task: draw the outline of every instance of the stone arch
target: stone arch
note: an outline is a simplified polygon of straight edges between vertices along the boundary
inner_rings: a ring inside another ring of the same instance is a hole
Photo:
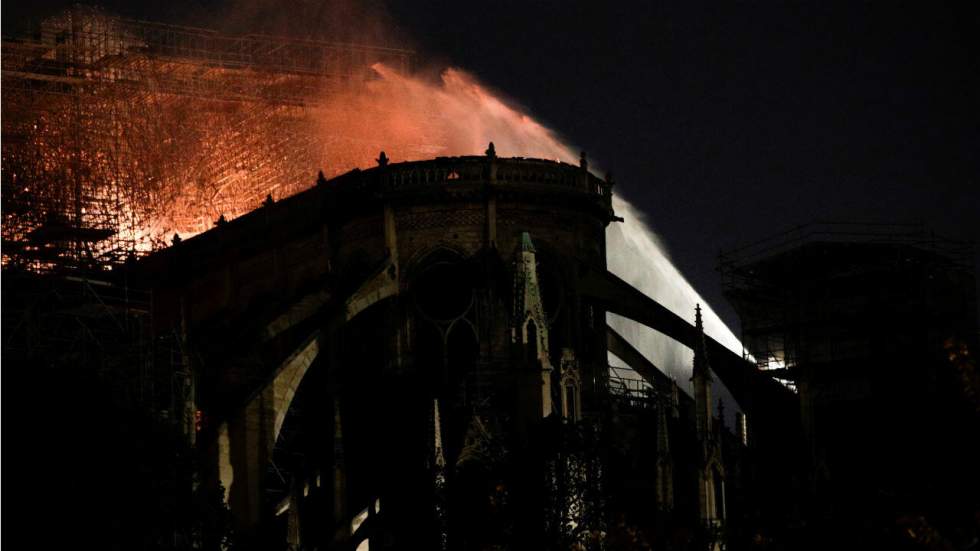
[[[464,330],[470,332],[475,343],[479,344],[480,340],[479,332],[475,324],[471,320],[466,317],[461,317],[452,322],[447,331],[447,336],[455,330]]]
[[[397,269],[393,272],[388,264],[366,279],[346,301],[343,313],[327,322],[326,334],[317,329],[298,344],[251,395],[240,410],[219,427],[216,447],[219,479],[227,491],[227,499],[234,509],[241,528],[248,529],[259,522],[261,514],[261,499],[263,471],[279,438],[287,414],[299,387],[321,351],[321,339],[332,335],[363,312],[398,293]]]
[[[702,516],[706,521],[717,522],[723,521],[725,517],[725,468],[716,454],[712,454],[700,472],[699,476],[701,481]]]
[[[272,437],[273,443],[277,440],[286,414],[300,384],[305,377],[310,367],[318,356],[320,351],[318,332],[309,337],[282,363],[271,381],[273,392],[274,403],[273,408],[275,412],[274,429]]]
[[[320,353],[320,331],[308,336],[278,365],[259,388],[252,394],[238,413],[219,425],[216,446],[216,461],[219,480],[226,490],[226,500],[234,511],[239,530],[246,534],[258,524],[262,515],[263,473],[277,440],[287,413],[301,382]]]
[[[464,261],[467,257],[464,251],[448,243],[439,242],[431,246],[416,251],[404,264],[404,272],[405,276],[403,284],[409,286],[424,268],[435,262],[452,260],[459,261]]]
[[[276,369],[270,376],[257,396],[253,396],[252,401],[262,397],[261,394],[270,390],[272,394],[262,398],[272,400],[271,408],[274,413],[273,431],[271,439],[273,444],[277,441],[286,414],[298,388],[315,359],[319,356],[321,332],[317,330],[301,342],[294,350]],[[364,296],[359,308],[354,312],[348,311],[349,316],[342,321],[333,323],[328,331],[336,331],[343,325],[352,321],[359,315],[390,296],[382,293],[362,293],[358,290],[354,295],[363,294]],[[371,282],[369,278],[365,285]]]
[[[270,375],[265,382],[250,398],[239,415],[244,418],[246,424],[251,428],[258,429],[265,425],[268,432],[265,444],[268,453],[277,440],[290,405],[301,383],[313,362],[318,358],[320,351],[320,334],[318,330],[306,338]],[[228,423],[224,423],[219,430],[219,435],[228,433]],[[219,450],[220,454],[225,455],[224,450]]]

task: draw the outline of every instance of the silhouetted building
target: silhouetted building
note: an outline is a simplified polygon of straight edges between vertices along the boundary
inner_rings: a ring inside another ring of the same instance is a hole
[[[491,145],[486,155],[392,164],[381,154],[377,167],[325,180],[289,198],[264,202],[255,210],[141,259],[96,272],[73,269],[39,274],[10,267],[4,271],[4,365],[38,366],[16,374],[27,387],[46,383],[72,412],[70,424],[113,427],[107,451],[134,439],[131,429],[153,444],[113,452],[87,470],[108,489],[81,494],[133,501],[114,458],[131,457],[133,485],[159,497],[155,502],[123,511],[143,519],[147,539],[213,547],[229,536],[246,548],[395,549],[547,548],[723,545],[745,534],[753,503],[747,442],[714,417],[709,387],[713,375],[725,381],[763,428],[767,404],[785,403],[791,392],[756,375],[753,366],[703,333],[699,311],[685,321],[605,270],[605,226],[613,220],[610,185],[581,165],[496,156]],[[694,397],[689,396],[605,323],[606,311],[622,314],[663,332],[695,350]],[[606,351],[612,351],[639,374],[633,384],[611,376]],[[56,392],[64,380],[109,396],[93,411],[68,387]],[[63,423],[67,412],[56,405],[44,411],[50,423]]]
[[[722,256],[721,266],[728,296],[742,320],[743,343],[763,371],[798,392],[804,444],[801,466],[808,482],[809,501],[805,515],[812,523],[823,519],[864,536],[906,514],[923,514],[935,521],[954,511],[973,511],[977,504],[977,457],[976,377],[963,350],[976,350],[977,328],[976,284],[970,245],[936,238],[915,227],[824,225],[803,227]]]

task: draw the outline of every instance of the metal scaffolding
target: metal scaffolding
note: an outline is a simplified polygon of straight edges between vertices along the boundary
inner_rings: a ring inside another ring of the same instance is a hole
[[[266,196],[284,197],[310,185],[327,150],[338,167],[336,140],[322,130],[326,100],[371,78],[371,65],[379,62],[402,71],[410,69],[413,54],[405,50],[262,36],[228,36],[212,31],[113,17],[95,9],[78,7],[41,23],[28,38],[3,39],[2,59],[3,209],[3,264],[39,271],[65,267],[105,267],[161,246],[175,233],[198,233],[207,229],[220,215],[235,216],[258,206]]]
[[[902,300],[925,312],[951,315],[943,295],[932,288],[940,284],[927,274],[936,269],[937,273],[961,274],[966,282],[973,281],[973,244],[944,239],[926,232],[921,225],[834,223],[816,223],[798,227],[752,244],[721,254],[719,266],[726,295],[739,313],[742,327],[742,342],[761,368],[789,387],[794,389],[795,371],[804,366],[837,365],[869,361],[870,342],[854,335],[867,335],[868,329],[882,322],[869,311],[868,298],[881,293],[875,286],[888,274],[905,274],[909,285]],[[957,279],[948,284],[954,288],[966,285]]]

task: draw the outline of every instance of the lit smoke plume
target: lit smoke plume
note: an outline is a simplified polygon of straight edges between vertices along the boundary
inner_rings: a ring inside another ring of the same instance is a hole
[[[101,228],[114,235],[106,249],[123,253],[144,252],[166,246],[176,233],[185,239],[211,228],[220,216],[230,219],[256,208],[270,195],[275,201],[312,185],[319,168],[329,177],[354,169],[371,167],[382,149],[393,162],[482,153],[491,140],[500,155],[545,158],[577,163],[579,153],[558,136],[461,70],[447,68],[437,79],[409,76],[387,63],[353,68],[343,82],[326,78],[185,63],[179,73],[170,63],[141,58],[142,43],[122,31],[118,20],[88,10],[74,19],[56,19],[48,22],[51,37],[70,28],[88,41],[92,58],[111,57],[145,78],[138,94],[111,78],[97,79],[77,95],[37,94],[6,75],[7,64],[19,60],[29,72],[33,50],[4,52],[3,137],[19,136],[17,144],[3,149],[3,242],[22,242],[36,227],[69,222]],[[737,340],[675,268],[637,210],[619,196],[614,198],[615,209],[627,222],[608,228],[608,265],[613,272],[689,321],[697,301],[705,305],[706,332],[737,352],[742,350]],[[689,350],[630,321],[610,316],[610,323],[662,369],[686,386],[690,368]],[[239,91],[232,99],[185,91],[200,80],[216,89]],[[157,85],[166,75],[173,89]]]
[[[390,103],[399,107],[389,120],[364,121],[378,133],[380,143],[418,142],[418,129],[433,126],[432,121],[439,121],[428,132],[431,153],[438,155],[472,155],[482,151],[493,140],[500,155],[535,157],[577,162],[578,152],[560,139],[555,133],[501,100],[469,75],[454,68],[444,71],[440,82],[432,83],[399,74],[382,66],[375,66],[381,79],[370,84],[368,94],[353,98],[355,105],[362,106]],[[614,210],[626,220],[620,224],[611,224],[607,230],[608,266],[612,272],[685,319],[693,322],[695,304],[700,303],[703,309],[706,333],[737,353],[743,352],[740,342],[671,262],[658,236],[650,229],[641,213],[622,197],[614,196]],[[610,314],[607,321],[647,357],[681,384],[682,388],[688,388],[693,355],[689,349],[653,330],[627,319]],[[393,149],[388,155],[399,160],[399,152]]]
[[[570,161],[578,159],[578,155],[562,143],[552,131],[509,106],[468,74],[458,69],[445,69],[436,83],[404,75],[382,64],[375,64],[373,68],[377,77],[355,90],[330,97],[325,106],[322,130],[330,142],[337,140],[337,148],[326,151],[326,162],[332,165],[331,154],[339,155],[339,162],[354,161],[350,153],[360,157],[356,166],[371,166],[379,150],[384,150],[393,161],[414,160],[432,157],[481,154],[491,140],[503,155],[526,156]]]

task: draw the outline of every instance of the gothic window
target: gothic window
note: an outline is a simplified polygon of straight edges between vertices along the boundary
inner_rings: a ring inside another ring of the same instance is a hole
[[[437,261],[424,269],[413,283],[416,305],[423,315],[430,320],[443,321],[450,321],[466,314],[473,301],[473,278],[468,269],[462,262],[455,262]]]
[[[535,322],[532,320],[528,320],[526,331],[527,338],[526,342],[527,358],[528,361],[535,361],[538,357],[538,345],[537,328]]]
[[[573,422],[578,421],[578,387],[573,383],[565,384],[565,414],[566,418]]]
[[[713,500],[714,510],[712,511],[714,519],[722,520],[725,518],[724,489],[724,482],[720,474],[716,468],[713,468],[712,471],[714,499]]]
[[[433,383],[444,392],[455,393],[475,364],[479,351],[478,339],[475,328],[467,319],[467,315],[472,311],[475,300],[473,267],[454,251],[439,247],[427,255],[412,271],[410,281],[412,299],[417,313],[415,327],[415,357],[420,373],[427,373]]]

